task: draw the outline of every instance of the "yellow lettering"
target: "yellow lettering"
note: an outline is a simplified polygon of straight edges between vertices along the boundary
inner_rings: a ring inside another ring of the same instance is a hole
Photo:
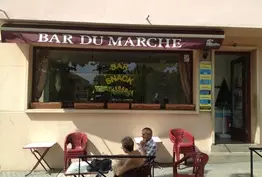
[[[128,77],[125,75],[123,77],[122,75],[122,80],[123,82],[127,82]]]
[[[113,70],[112,71],[119,69],[123,70],[127,70],[128,68],[128,64],[116,63],[118,64],[114,63],[112,65],[111,63],[109,70]]]
[[[110,70],[114,70],[113,71],[117,69],[116,64],[111,64],[110,66]]]
[[[123,64],[123,70],[127,70],[128,69],[128,65],[127,64]]]
[[[131,85],[132,85],[132,84],[134,80],[135,79],[131,79],[133,78],[126,76],[128,75],[112,75],[108,77],[105,79],[105,80],[107,84],[111,84],[111,83],[119,81],[127,83]]]
[[[132,85],[133,79],[131,77],[127,77],[129,78],[125,81],[128,83],[131,85]]]
[[[111,78],[106,78],[105,80],[108,85],[112,83],[112,82]]]
[[[119,62],[117,65],[117,69],[122,69],[122,66]]]
[[[112,93],[122,93],[123,95],[123,93],[127,96],[133,96],[134,91],[132,90],[127,90],[129,89],[124,87],[118,86],[116,86],[111,89]]]

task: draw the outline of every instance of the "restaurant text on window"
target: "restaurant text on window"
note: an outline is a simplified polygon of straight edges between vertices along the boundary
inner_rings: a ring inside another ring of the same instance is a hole
[[[193,104],[192,95],[192,52],[188,51],[178,52],[174,51],[170,52],[152,51],[131,51],[103,50],[87,50],[46,48],[37,47],[34,51],[33,88],[32,102],[62,102],[64,107],[72,108],[75,103],[104,103],[106,108],[106,103],[130,103],[159,104],[165,106],[165,104]]]

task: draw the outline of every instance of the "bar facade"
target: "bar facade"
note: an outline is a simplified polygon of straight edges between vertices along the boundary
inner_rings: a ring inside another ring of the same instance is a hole
[[[210,154],[212,144],[218,143],[218,139],[225,137],[234,141],[259,144],[261,140],[260,124],[261,107],[260,109],[261,75],[260,68],[261,64],[262,32],[259,28],[251,30],[240,27],[220,27],[216,24],[213,28],[194,28],[192,23],[187,27],[178,27],[173,23],[155,27],[148,25],[141,26],[137,21],[132,26],[123,19],[123,24],[100,24],[88,23],[75,25],[70,22],[45,22],[41,25],[35,21],[11,22],[5,19],[1,29],[0,58],[0,76],[1,80],[0,95],[0,138],[3,143],[0,162],[2,170],[29,170],[35,162],[34,157],[21,147],[31,142],[48,141],[58,142],[50,151],[46,159],[52,168],[63,168],[63,157],[64,141],[67,134],[76,131],[86,132],[88,136],[88,151],[92,154],[115,154],[122,153],[120,141],[124,136],[136,137],[141,135],[142,128],[149,127],[153,129],[154,136],[158,136],[163,141],[158,145],[157,162],[172,162],[173,147],[168,135],[170,129],[177,128],[183,128],[192,133],[195,137],[197,149]],[[218,95],[228,95],[222,97]],[[246,68],[241,70],[242,66]]]

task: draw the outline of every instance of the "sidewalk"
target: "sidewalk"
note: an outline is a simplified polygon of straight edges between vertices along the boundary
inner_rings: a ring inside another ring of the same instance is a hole
[[[205,169],[205,177],[250,177],[250,163],[248,162],[237,162],[239,163],[234,163],[214,164],[207,164],[207,165]],[[172,177],[173,172],[171,167],[165,167],[167,168],[159,169],[155,169],[155,177]],[[63,172],[59,173],[59,172],[54,173],[53,172],[51,176],[42,171],[39,172],[34,172],[30,175],[27,177],[64,177]],[[28,172],[17,172],[13,171],[15,172],[0,172],[0,177],[24,177],[24,175]],[[262,161],[260,162],[254,162],[254,177],[262,177]],[[183,170],[182,169],[183,173],[187,173],[188,170]],[[111,173],[106,176],[111,177],[112,175]]]

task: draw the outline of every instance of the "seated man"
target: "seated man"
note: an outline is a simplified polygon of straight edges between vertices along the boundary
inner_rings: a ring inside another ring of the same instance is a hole
[[[114,166],[113,164],[113,169],[115,177],[116,176],[121,176],[126,172],[132,169],[134,169],[143,165],[144,163],[144,162],[143,158],[126,158],[128,159],[118,161]],[[121,141],[122,145],[122,148],[124,152],[128,155],[141,155],[140,151],[134,150],[134,142],[131,137],[126,137]]]
[[[147,127],[142,130],[142,134],[143,140],[140,142],[139,147],[139,151],[142,155],[151,156],[155,156],[156,154],[157,149],[157,145],[156,144],[152,138],[153,133],[151,129]]]

